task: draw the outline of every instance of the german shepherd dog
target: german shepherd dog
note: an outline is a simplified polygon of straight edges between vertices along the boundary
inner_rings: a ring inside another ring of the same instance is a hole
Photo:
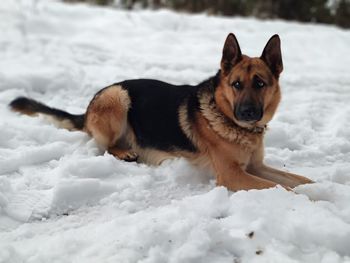
[[[212,170],[216,177],[217,185],[224,186],[233,191],[241,190],[270,188],[279,184],[289,190],[297,185],[313,182],[307,178],[268,167],[263,162],[264,152],[263,139],[267,124],[272,118],[279,104],[281,95],[279,84],[279,76],[283,69],[279,36],[275,35],[271,37],[259,58],[252,58],[242,54],[236,38],[231,32],[225,42],[221,62],[221,68],[216,75],[195,86],[187,85],[178,86],[152,79],[138,79],[122,81],[100,90],[92,99],[84,115],[74,115],[48,106],[28,98],[20,97],[11,102],[10,106],[13,110],[29,115],[42,114],[52,116],[62,127],[72,130],[81,130],[86,132],[111,154],[122,160],[143,162],[148,164],[157,165],[167,158],[183,157],[198,166]]]

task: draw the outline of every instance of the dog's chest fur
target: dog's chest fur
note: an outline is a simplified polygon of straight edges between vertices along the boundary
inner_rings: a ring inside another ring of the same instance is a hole
[[[253,153],[262,145],[263,133],[255,133],[238,127],[221,112],[218,109],[216,105],[210,97],[210,95],[201,97],[201,115],[198,116],[195,128],[201,138],[203,143],[201,147],[204,153],[208,152],[210,156],[214,154],[217,158],[221,158],[225,162],[233,162],[238,164],[245,170],[251,160]]]
[[[227,142],[227,144],[235,145],[245,151],[250,152],[254,151],[261,140],[263,136],[264,130],[255,131],[251,131],[237,126],[234,122],[222,113],[215,102],[214,97],[210,92],[204,92],[199,99],[201,112],[205,119],[207,120],[210,127],[215,133]]]

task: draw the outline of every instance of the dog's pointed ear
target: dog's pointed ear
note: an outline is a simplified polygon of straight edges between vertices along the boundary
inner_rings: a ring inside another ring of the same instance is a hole
[[[283,64],[282,59],[280,39],[278,35],[276,34],[270,38],[265,47],[260,58],[265,62],[275,76],[277,79],[283,70]]]
[[[241,60],[242,56],[239,44],[234,34],[230,33],[227,37],[224,45],[222,58],[221,63],[221,69],[222,71],[225,75],[229,73],[233,66]]]

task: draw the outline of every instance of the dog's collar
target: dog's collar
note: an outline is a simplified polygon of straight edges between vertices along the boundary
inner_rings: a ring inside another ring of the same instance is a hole
[[[251,133],[259,134],[263,134],[266,130],[267,129],[267,125],[261,126],[263,127],[259,126],[251,127],[252,128],[247,127],[243,127],[239,125],[234,122],[234,125],[236,125],[238,129],[239,128],[243,130],[245,130]]]

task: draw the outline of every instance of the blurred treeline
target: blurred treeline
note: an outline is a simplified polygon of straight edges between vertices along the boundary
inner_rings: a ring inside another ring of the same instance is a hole
[[[210,14],[214,14],[228,16],[252,16],[265,19],[268,18],[278,18],[306,22],[328,23],[337,25],[346,28],[350,28],[350,0],[216,0],[128,0],[64,0],[70,2],[83,1],[103,5],[114,5],[119,7],[128,9],[139,8],[150,8],[154,9],[161,8],[168,8],[176,10],[194,13],[201,12],[206,12]]]

